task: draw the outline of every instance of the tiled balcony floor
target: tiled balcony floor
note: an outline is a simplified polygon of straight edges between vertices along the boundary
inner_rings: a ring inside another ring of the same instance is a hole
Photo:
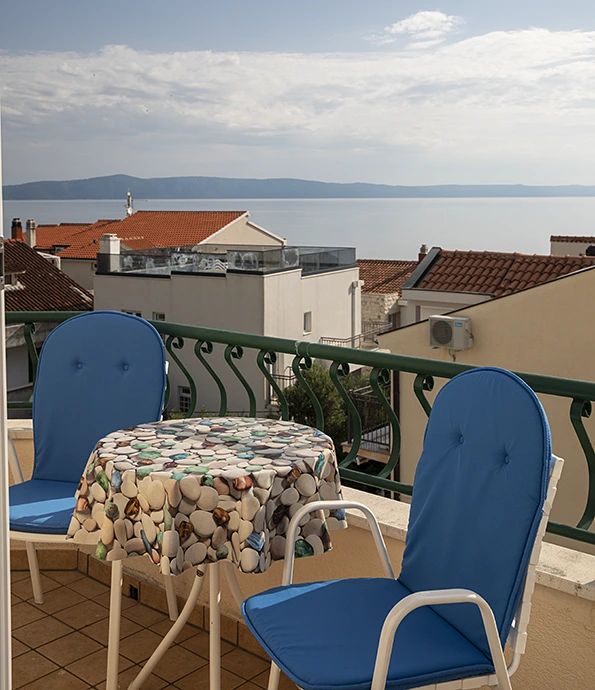
[[[109,603],[109,588],[77,571],[45,571],[42,575],[46,603],[38,605],[33,602],[29,573],[24,571],[12,572],[13,688],[25,690],[81,690],[105,688]],[[182,690],[209,690],[208,653],[208,633],[187,624],[154,673],[143,686],[143,690],[161,690],[167,688]],[[172,624],[164,614],[125,597],[122,604],[123,611],[120,656],[120,688],[126,688]],[[222,640],[222,690],[261,690],[267,686],[269,664],[264,660]],[[284,677],[279,690],[295,690],[295,686]]]

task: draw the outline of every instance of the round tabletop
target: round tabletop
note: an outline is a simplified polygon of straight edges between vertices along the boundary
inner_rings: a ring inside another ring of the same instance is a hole
[[[342,497],[333,441],[322,432],[300,424],[278,420],[246,418],[204,418],[151,423],[111,433],[98,442],[89,459],[76,495],[76,508],[67,534],[77,543],[96,544],[95,557],[108,561],[146,554],[158,565],[164,555],[169,559],[171,573],[177,574],[193,566],[227,559],[246,572],[262,572],[285,554],[285,535],[290,519],[302,505],[317,500],[333,500]],[[296,557],[318,554],[330,549],[329,529],[346,527],[344,511],[334,511],[328,516],[319,511],[302,520],[295,546]]]

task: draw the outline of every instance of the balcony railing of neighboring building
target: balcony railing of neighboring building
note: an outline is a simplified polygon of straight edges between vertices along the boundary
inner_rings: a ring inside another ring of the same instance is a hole
[[[341,347],[358,348],[365,348],[372,349],[373,346],[376,346],[376,336],[392,328],[391,322],[377,321],[379,322],[369,321],[363,323],[362,332],[352,337],[344,338],[320,337],[319,344]]]
[[[209,358],[216,345],[224,346],[224,362],[246,393],[246,413],[250,416],[257,416],[256,396],[238,365],[246,350],[252,350],[256,356],[256,365],[277,396],[280,418],[289,420],[289,407],[283,391],[271,373],[279,354],[292,355],[292,370],[297,382],[305,391],[313,407],[317,428],[324,430],[325,424],[322,406],[304,377],[304,371],[311,368],[314,360],[323,360],[328,364],[330,377],[345,404],[353,424],[352,448],[340,464],[340,474],[343,479],[386,491],[411,495],[413,486],[390,478],[399,460],[401,441],[399,417],[384,394],[394,372],[414,374],[413,392],[423,411],[429,416],[432,407],[425,393],[434,389],[434,378],[448,379],[474,367],[469,365],[314,343],[157,321],[150,321],[164,337],[171,364],[176,365],[186,379],[191,396],[186,416],[193,416],[197,407],[197,385],[178,355],[183,350],[194,356],[218,387],[220,395],[219,415],[225,415],[228,410],[228,397],[224,384]],[[569,420],[586,460],[588,471],[588,492],[582,516],[576,525],[549,521],[548,532],[595,546],[595,532],[589,531],[595,519],[595,450],[582,420],[590,416],[595,394],[595,383],[527,373],[516,372],[537,393],[569,400]],[[390,429],[391,446],[387,462],[376,476],[359,471],[355,463],[363,441],[363,425],[361,415],[341,381],[349,374],[350,365],[370,368],[370,387],[387,416]],[[74,316],[77,312],[10,312],[6,314],[6,324],[26,324],[25,332],[34,372],[37,365],[37,352],[33,340],[34,324],[58,323]],[[29,402],[9,402],[9,409],[32,408]],[[170,387],[168,382],[166,406]]]
[[[119,257],[119,265],[114,272],[129,274],[156,275],[170,275],[174,273],[221,273],[230,272],[265,274],[301,268],[303,275],[311,275],[345,268],[356,267],[355,248],[315,247],[285,247],[253,247],[235,248],[220,252],[210,252],[191,247],[163,248],[122,252]]]
[[[371,386],[367,386],[348,393],[358,413],[361,423],[361,442],[359,451],[363,456],[366,452],[389,456],[390,452],[390,421],[387,413]],[[350,448],[356,435],[357,430],[353,415],[348,417],[347,430],[348,447]],[[386,386],[382,391],[388,400],[391,394]]]

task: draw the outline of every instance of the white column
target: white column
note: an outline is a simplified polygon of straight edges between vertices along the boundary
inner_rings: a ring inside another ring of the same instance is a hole
[[[11,599],[9,519],[8,468],[6,359],[4,283],[3,274],[0,278],[0,688],[12,688],[11,673]],[[2,181],[1,130],[0,126],[0,228],[3,228],[2,199]],[[4,247],[2,238],[2,260]]]

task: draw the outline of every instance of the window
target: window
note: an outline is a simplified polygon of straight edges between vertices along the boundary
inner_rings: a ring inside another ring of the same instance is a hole
[[[122,312],[127,314],[136,316],[142,318],[142,313],[138,311],[128,310],[124,310],[123,308]]]
[[[165,313],[159,312],[153,312],[153,317],[151,318],[155,321],[159,321],[166,322]]]
[[[186,414],[190,412],[191,406],[191,392],[189,387],[185,386],[178,386],[178,393],[179,401],[178,405],[180,412]]]
[[[310,310],[309,312],[305,312],[303,316],[303,331],[306,335],[306,333],[311,333],[312,329],[312,313]]]

